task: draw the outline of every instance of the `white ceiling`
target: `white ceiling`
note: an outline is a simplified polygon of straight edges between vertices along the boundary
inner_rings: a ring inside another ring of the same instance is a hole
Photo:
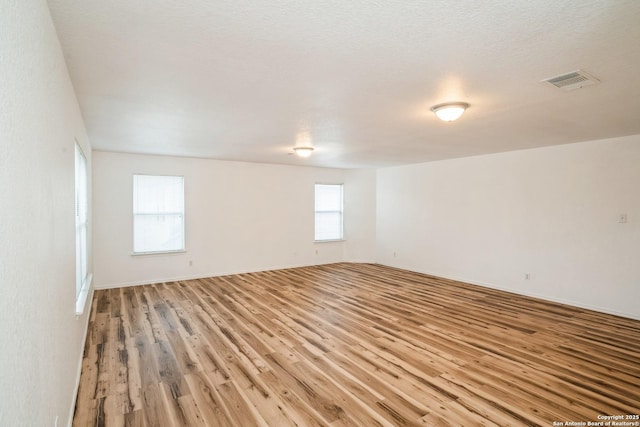
[[[635,134],[640,134],[640,0],[507,0],[461,1],[371,0],[230,1],[196,0],[48,0],[93,148],[102,150],[333,167],[373,167],[420,162]],[[580,68],[600,79],[602,83],[567,93],[539,81]],[[440,122],[428,108],[445,101],[464,101],[472,105],[461,119],[453,123]],[[317,150],[306,160],[289,154],[293,145],[309,139]]]

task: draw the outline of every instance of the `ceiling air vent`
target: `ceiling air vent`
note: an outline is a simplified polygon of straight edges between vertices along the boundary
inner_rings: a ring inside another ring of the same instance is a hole
[[[565,91],[569,91],[581,88],[585,86],[593,85],[600,82],[599,80],[585,72],[581,70],[576,71],[543,80],[543,81],[552,85]]]

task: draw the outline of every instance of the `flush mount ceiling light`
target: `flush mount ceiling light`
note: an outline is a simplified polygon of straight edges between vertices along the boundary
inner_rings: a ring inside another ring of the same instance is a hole
[[[294,147],[293,149],[296,155],[303,158],[307,158],[311,156],[311,155],[314,150],[314,148],[310,146],[297,146],[299,147]]]
[[[466,103],[457,102],[459,103],[445,103],[434,106],[430,109],[436,114],[436,116],[440,119],[447,122],[451,122],[457,120],[464,112],[470,105]]]

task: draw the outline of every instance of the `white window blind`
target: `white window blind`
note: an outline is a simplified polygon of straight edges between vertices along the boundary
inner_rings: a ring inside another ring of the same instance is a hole
[[[320,241],[343,240],[343,184],[315,184],[315,241]]]
[[[185,247],[184,240],[184,178],[179,176],[133,175],[133,203],[134,253],[150,253],[183,251]]]
[[[76,299],[78,299],[83,289],[87,284],[88,277],[87,244],[88,214],[88,196],[87,173],[87,164],[86,159],[80,147],[76,142],[75,149],[75,214],[76,236]]]

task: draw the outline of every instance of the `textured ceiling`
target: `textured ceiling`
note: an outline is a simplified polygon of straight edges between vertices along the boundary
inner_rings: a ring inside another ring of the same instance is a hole
[[[635,134],[640,134],[640,0],[425,1],[397,0],[212,1],[208,0],[48,0],[93,148],[102,150],[333,167],[373,167],[420,162]],[[599,79],[602,83],[567,93],[539,81],[581,68]],[[432,105],[448,101],[465,101],[472,107],[455,123],[442,123],[428,110]],[[309,140],[317,150],[309,160],[290,155],[293,146]]]

